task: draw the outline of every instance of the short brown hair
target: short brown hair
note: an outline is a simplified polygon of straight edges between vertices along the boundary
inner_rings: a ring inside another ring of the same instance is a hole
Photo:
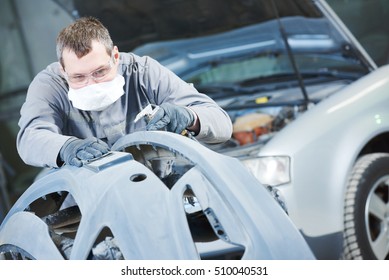
[[[92,49],[92,41],[97,41],[103,44],[107,51],[108,55],[111,55],[113,48],[113,43],[108,30],[106,28],[99,20],[93,17],[83,17],[78,19],[74,22],[62,30],[59,34],[57,38],[56,47],[57,58],[60,63],[64,67],[63,57],[63,53],[64,49],[68,49],[72,51],[80,58],[84,56],[89,53]]]

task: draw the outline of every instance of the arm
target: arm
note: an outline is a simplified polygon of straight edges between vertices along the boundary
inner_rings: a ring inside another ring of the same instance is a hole
[[[153,97],[157,105],[167,102],[177,105],[188,107],[191,111],[195,113],[195,123],[188,129],[198,132],[196,136],[197,139],[206,143],[217,143],[226,141],[231,137],[232,131],[232,123],[227,113],[213,100],[208,96],[197,91],[194,86],[185,82],[172,72],[151,58],[147,58],[148,79],[149,83],[146,89],[154,94]]]
[[[66,86],[55,73],[44,70],[33,80],[28,90],[26,100],[21,109],[21,116],[18,124],[20,128],[17,138],[17,148],[20,156],[25,163],[30,165],[42,167],[58,167],[57,157],[63,144],[71,137],[62,135],[62,129],[64,125],[65,113],[64,108],[68,106],[63,98],[67,91]]]

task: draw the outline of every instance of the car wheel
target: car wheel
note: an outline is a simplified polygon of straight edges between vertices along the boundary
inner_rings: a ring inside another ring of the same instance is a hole
[[[344,258],[349,259],[388,259],[389,247],[389,154],[380,153],[363,155],[356,163],[352,171],[347,187],[345,202],[344,221]]]

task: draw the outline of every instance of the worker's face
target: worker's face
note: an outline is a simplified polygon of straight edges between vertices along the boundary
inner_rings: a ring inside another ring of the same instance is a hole
[[[116,77],[119,57],[119,53],[116,45],[114,48],[111,56],[107,54],[105,47],[100,43],[94,41],[92,44],[92,51],[86,55],[80,58],[78,58],[76,54],[68,49],[65,49],[63,53],[64,71],[70,87],[74,89],[78,89],[91,84],[110,81]]]

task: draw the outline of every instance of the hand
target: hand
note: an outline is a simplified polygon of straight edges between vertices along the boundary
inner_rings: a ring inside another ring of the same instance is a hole
[[[80,139],[73,137],[68,140],[63,146],[60,151],[60,157],[66,164],[75,166],[80,167],[84,164],[82,161],[100,157],[105,154],[110,150],[108,146],[105,142],[93,137],[85,139]]]
[[[168,131],[177,133],[179,134],[187,128],[193,125],[195,118],[193,113],[188,108],[181,106],[174,105],[169,103],[163,103],[153,117],[149,122],[146,128],[148,130],[159,130],[164,128]]]

